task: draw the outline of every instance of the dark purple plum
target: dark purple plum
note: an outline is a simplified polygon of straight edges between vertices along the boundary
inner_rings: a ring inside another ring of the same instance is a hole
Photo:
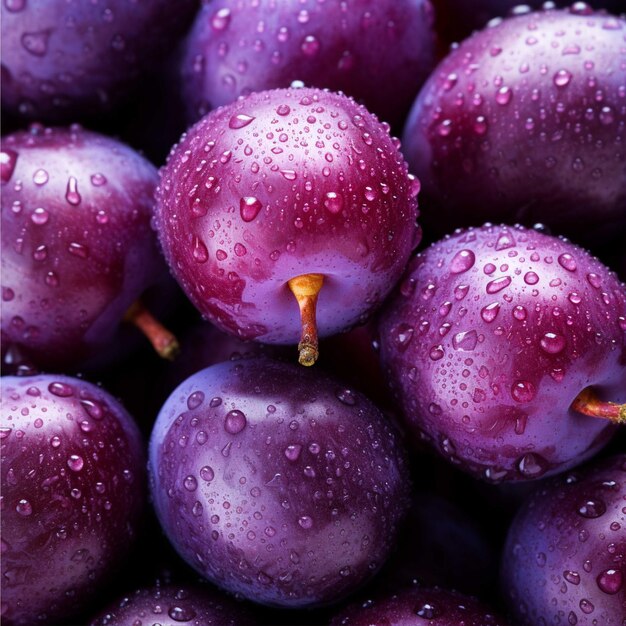
[[[410,166],[421,181],[425,198],[422,203],[427,226],[441,235],[454,226],[477,226],[486,221],[520,222],[530,226],[538,221],[584,245],[604,245],[626,231],[626,193],[625,158],[622,146],[626,140],[626,77],[624,51],[626,20],[590,11],[579,4],[577,9],[542,11],[509,18],[470,37],[450,52],[427,81],[412,110],[403,135],[403,147]]]
[[[5,377],[1,378],[2,402],[0,436],[2,503],[2,622],[8,626],[57,623],[74,615],[100,592],[103,584],[126,555],[134,538],[145,499],[145,452],[138,429],[124,408],[105,391],[85,381],[58,375],[41,375],[32,377]]]
[[[435,41],[431,0],[330,0],[326,2],[315,0],[280,0],[272,2],[217,0],[203,6],[187,39],[182,70],[184,92],[190,121],[194,121],[215,107],[233,102],[238,96],[269,89],[289,87],[296,80],[307,86],[341,91],[363,103],[382,120],[401,127],[413,101],[435,63]]]
[[[252,617],[249,610],[224,594],[207,585],[190,585],[158,584],[149,588],[145,587],[137,589],[132,593],[123,596],[109,606],[90,622],[90,626],[137,626],[151,624],[158,622],[159,626],[179,626],[183,624],[190,626],[252,626],[257,623]]]
[[[558,0],[550,2],[542,0],[471,0],[433,0],[436,18],[436,30],[446,42],[459,42],[469,36],[473,31],[485,27],[490,20],[504,17],[512,13],[519,14],[528,12],[532,9],[539,9],[545,7],[569,7],[575,4],[583,10],[582,3],[571,0]],[[598,9],[604,9],[617,14],[624,9],[623,0],[589,0],[583,4]]]
[[[130,2],[126,0],[109,0],[105,3],[76,0],[5,0],[1,5],[2,28],[2,107],[16,115],[30,120],[69,121],[95,117],[112,108],[129,92],[142,71],[153,64],[158,54],[170,47],[189,22],[197,6],[196,0],[153,0],[149,2]]]
[[[242,339],[281,344],[296,343],[300,337],[300,362],[309,365],[317,359],[317,333],[326,337],[363,321],[383,300],[398,279],[422,233],[416,225],[418,182],[409,174],[397,142],[366,108],[340,94],[305,88],[255,93],[208,114],[181,139],[163,168],[158,193],[157,221],[161,242],[172,271],[193,303],[210,322]]]
[[[408,503],[409,480],[404,454],[398,436],[382,415],[364,396],[315,371],[261,357],[219,364],[199,372],[177,387],[164,406],[155,425],[149,450],[152,495],[158,517],[171,542],[185,560],[208,579],[227,590],[263,604],[294,608],[318,606],[339,600],[371,577],[381,566],[393,545],[399,524]]]
[[[559,477],[534,493],[519,511],[510,529],[502,560],[502,584],[512,615],[520,626],[535,626],[539,624],[569,624],[579,626],[623,626],[626,615],[626,453],[601,462],[595,462],[573,473]]]
[[[474,598],[439,588],[425,588],[415,587],[350,606],[334,617],[329,626],[509,626],[506,621]]]
[[[382,360],[394,392],[403,409],[405,423],[416,439],[426,440],[446,458],[476,476],[492,481],[533,479],[568,469],[590,457],[606,443],[615,429],[612,423],[626,420],[626,408],[615,403],[626,403],[626,287],[600,262],[570,242],[521,227],[489,226],[459,231],[428,248],[413,260],[399,290],[383,312],[380,327]]]
[[[154,193],[158,177],[156,168],[133,150],[115,140],[73,126],[67,129],[47,129],[34,124],[29,131],[18,132],[2,139],[2,333],[3,351],[15,344],[39,367],[53,369],[68,368],[89,359],[95,360],[110,346],[124,315],[146,289],[160,279],[166,271],[151,224],[154,205]],[[134,316],[138,322],[151,320],[136,308]]]

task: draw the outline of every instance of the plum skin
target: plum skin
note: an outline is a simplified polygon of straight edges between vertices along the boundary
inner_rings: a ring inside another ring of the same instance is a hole
[[[502,556],[502,588],[510,610],[520,625],[534,626],[539,623],[557,623],[560,619],[579,626],[598,624],[605,626],[622,626],[626,610],[626,454],[620,454],[607,460],[593,462],[577,471],[554,479],[537,490],[519,510],[510,528]]]
[[[145,500],[145,451],[138,428],[123,407],[101,388],[81,380],[59,375],[41,375],[32,377],[3,377],[1,437],[3,518],[2,523],[2,621],[10,625],[47,624],[73,615],[99,593],[103,584],[125,556],[134,537]]]
[[[3,164],[2,179],[2,330],[3,350],[10,344],[19,345],[40,368],[64,369],[98,356],[109,346],[127,309],[151,285],[167,272],[151,225],[158,174],[156,168],[132,149],[115,140],[77,127],[49,129],[34,124],[28,131],[19,131],[2,139]]]
[[[413,260],[399,289],[381,314],[380,331],[382,365],[403,411],[404,422],[416,440],[426,440],[447,459],[476,476],[491,481],[533,479],[568,469],[598,451],[615,431],[611,422],[570,412],[570,404],[585,387],[594,386],[602,399],[622,403],[626,400],[625,334],[626,324],[626,289],[609,269],[574,244],[521,227],[488,226],[459,231],[428,248]]]
[[[613,16],[556,11],[544,11],[508,18],[473,35],[451,51],[430,76],[414,104],[404,129],[402,145],[411,168],[422,183],[424,216],[428,227],[442,236],[449,226],[476,226],[486,221],[519,222],[531,226],[538,221],[584,245],[602,246],[626,231],[626,180],[622,147],[626,125],[626,81],[624,77],[622,47],[626,21]]]
[[[389,553],[408,502],[409,479],[403,449],[397,434],[368,399],[311,370],[262,357],[215,365],[192,376],[174,391],[158,416],[151,439],[149,468],[153,501],[162,526],[178,553],[193,567],[218,586],[260,603],[291,608],[317,606],[337,601],[375,573]]]
[[[280,0],[270,3],[243,2],[236,0],[217,0],[202,7],[185,42],[185,53],[181,69],[183,91],[189,108],[188,117],[193,122],[213,108],[224,105],[252,92],[288,87],[296,80],[307,86],[341,91],[361,102],[380,119],[400,128],[420,87],[435,64],[435,38],[433,28],[433,12],[430,0],[332,0],[322,3],[312,0]]]
[[[337,333],[365,320],[368,314],[377,308],[398,279],[413,248],[419,243],[421,232],[416,225],[418,183],[409,176],[402,154],[388,132],[366,109],[342,95],[313,89],[292,89],[255,93],[209,114],[188,131],[169,155],[157,192],[157,226],[164,253],[176,279],[203,316],[226,332],[266,343],[297,343],[302,325],[296,300],[286,284],[290,279],[311,272],[325,275],[317,306],[317,324],[320,337]]]

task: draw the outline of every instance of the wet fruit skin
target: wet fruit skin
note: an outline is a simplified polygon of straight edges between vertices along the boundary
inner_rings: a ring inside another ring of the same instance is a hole
[[[227,590],[262,604],[294,608],[318,606],[339,600],[374,574],[381,567],[395,539],[398,525],[408,503],[409,479],[403,450],[396,433],[379,412],[363,395],[345,388],[316,371],[262,357],[219,364],[199,372],[180,385],[169,398],[157,419],[150,443],[151,488],[156,512],[168,537],[183,558],[207,578]]]
[[[19,131],[2,139],[2,335],[3,351],[13,344],[19,347],[41,368],[66,369],[91,358],[96,359],[110,346],[124,314],[134,301],[166,272],[156,237],[150,225],[154,204],[154,193],[158,177],[155,167],[133,150],[118,141],[77,127],[49,129],[34,124],[28,131]]]
[[[588,626],[599,624],[610,626],[622,626],[626,610],[626,453],[601,462],[595,461],[575,472],[558,477],[534,493],[518,512],[510,529],[502,558],[502,588],[512,615],[520,626],[561,623]]]
[[[336,333],[362,321],[380,304],[399,277],[422,232],[416,227],[418,183],[408,174],[403,157],[385,127],[359,105],[341,95],[314,89],[291,89],[256,93],[209,114],[191,129],[172,151],[162,172],[158,191],[157,227],[164,252],[173,273],[192,302],[209,321],[242,339],[255,339],[267,343],[297,344],[301,328],[299,308],[287,284],[290,279],[311,272],[325,275],[317,306],[317,324],[321,337]]]
[[[224,594],[207,585],[192,585],[158,584],[152,587],[142,587],[110,604],[90,622],[90,626],[136,626],[140,624],[157,622],[161,626],[179,626],[183,623],[189,626],[252,626],[258,622],[253,620],[249,611]]]
[[[82,380],[58,375],[41,375],[32,377],[3,377],[0,437],[3,515],[2,524],[2,620],[7,626],[64,623],[102,592],[103,584],[128,552],[145,498],[145,455],[140,434],[132,419],[119,403],[103,390]]]
[[[7,0],[1,5],[2,27],[2,108],[24,119],[40,121],[73,121],[96,117],[115,107],[132,89],[133,84],[143,71],[152,64],[162,51],[168,49],[190,21],[196,8],[195,0],[180,0],[174,3],[158,0],[146,3],[111,0],[104,4],[74,0]]]
[[[435,64],[435,39],[433,29],[433,12],[430,0],[332,0],[322,3],[314,0],[266,2],[227,0],[219,0],[203,6],[185,43],[185,54],[181,70],[183,88],[189,108],[189,120],[193,122],[213,108],[232,102],[240,95],[275,88],[287,88],[296,80],[307,86],[341,91],[363,103],[380,119],[400,128],[419,89]]]
[[[472,597],[439,588],[416,587],[403,589],[394,594],[389,594],[365,601],[357,605],[351,605],[333,618],[329,626],[510,626],[508,622],[498,616],[487,607]]]
[[[415,103],[404,130],[402,145],[411,169],[423,184],[422,208],[429,229],[442,235],[450,226],[476,226],[488,220],[532,225],[538,221],[582,244],[603,246],[623,233],[626,216],[626,182],[623,149],[626,125],[626,82],[622,50],[626,20],[604,14],[589,15],[588,9],[577,14],[571,10],[537,12],[510,18],[467,39],[441,62],[425,85]]]
[[[487,226],[457,232],[428,248],[412,261],[398,291],[383,310],[380,327],[382,361],[395,394],[402,407],[405,423],[415,438],[425,440],[453,463],[478,477],[492,481],[532,479],[567,469],[590,457],[609,439],[614,429],[609,421],[572,412],[569,407],[582,390],[592,385],[602,400],[623,403],[626,397],[625,335],[626,325],[626,288],[605,266],[578,247],[566,241],[521,227]]]

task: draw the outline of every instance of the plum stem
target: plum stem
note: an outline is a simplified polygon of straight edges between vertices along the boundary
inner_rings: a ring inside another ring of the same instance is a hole
[[[140,330],[150,342],[157,353],[163,358],[173,360],[181,350],[178,341],[174,335],[157,320],[140,300],[136,300],[127,311],[124,317],[125,321],[130,322]]]
[[[587,387],[578,395],[571,405],[571,409],[582,414],[594,417],[603,418],[607,419],[617,424],[626,424],[626,404],[619,404],[600,400],[593,389],[591,387]]]
[[[299,306],[302,326],[302,332],[300,341],[298,345],[299,355],[299,364],[309,367],[315,363],[319,355],[316,316],[316,310],[318,295],[323,285],[324,275],[311,273],[294,277],[288,281],[288,286],[294,295]]]

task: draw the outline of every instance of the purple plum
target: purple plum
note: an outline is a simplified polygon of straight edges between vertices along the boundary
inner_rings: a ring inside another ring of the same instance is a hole
[[[158,178],[156,168],[132,149],[117,141],[75,126],[65,129],[47,129],[34,124],[28,131],[20,131],[2,139],[1,155],[2,203],[2,334],[3,352],[15,344],[40,368],[64,369],[99,357],[110,345],[125,314],[144,291],[167,273],[151,224],[154,205],[154,193]],[[131,315],[136,321],[149,323],[149,317],[137,306]],[[170,345],[167,336],[160,348],[166,354]]]
[[[409,480],[403,448],[393,428],[366,398],[316,371],[260,357],[214,365],[190,377],[173,392],[158,417],[150,443],[150,467],[152,498],[163,528],[180,555],[200,573],[222,588],[263,604],[294,608],[318,606],[339,600],[374,575],[390,552],[408,502]]]
[[[202,315],[222,329],[241,338],[281,344],[300,342],[300,362],[309,366],[317,359],[317,336],[332,335],[365,320],[370,312],[377,308],[399,278],[422,233],[416,225],[418,182],[410,176],[396,139],[366,109],[341,94],[305,88],[255,93],[208,114],[182,137],[163,168],[158,192],[157,225],[164,252],[175,277]]]
[[[418,91],[435,64],[435,41],[431,0],[278,0],[270,2],[251,0],[216,0],[203,6],[187,39],[182,67],[182,81],[190,121],[195,121],[213,108],[233,102],[238,96],[274,88],[287,88],[296,80],[308,86],[341,91],[363,103],[382,120],[400,128]]]
[[[403,146],[409,164],[424,186],[423,213],[427,226],[441,235],[454,226],[478,226],[487,220],[532,225],[538,221],[582,244],[606,247],[606,243],[626,233],[626,157],[622,147],[626,139],[626,76],[624,54],[625,19],[594,13],[580,2],[570,10],[549,10],[508,18],[477,33],[452,50],[429,78],[413,107],[403,135]]]
[[[502,558],[502,581],[504,594],[517,624],[528,626],[540,624],[566,624],[580,626],[623,626],[626,615],[626,454],[622,453],[600,463],[595,462],[573,473],[563,475],[536,491],[519,511],[512,524]]]
[[[481,228],[459,231],[428,248],[413,260],[399,290],[383,312],[380,326],[382,363],[402,409],[406,425],[416,439],[426,440],[446,458],[476,476],[492,481],[533,479],[566,470],[595,454],[614,432],[613,422],[626,422],[626,388],[626,288],[611,271],[580,248],[567,241],[524,228],[487,225]]]
[[[30,120],[69,121],[95,117],[112,108],[129,92],[142,71],[152,64],[160,51],[166,50],[183,31],[197,7],[197,0],[153,0],[146,2],[111,0],[106,2],[71,0],[5,0],[1,5],[2,28],[2,106],[11,113]]]
[[[5,377],[1,379],[2,403],[0,434],[2,503],[2,622],[8,626],[49,624],[73,616],[100,592],[104,583],[126,555],[135,535],[145,499],[145,452],[138,428],[123,407],[104,390],[84,381],[59,375],[41,375],[32,377]]]

